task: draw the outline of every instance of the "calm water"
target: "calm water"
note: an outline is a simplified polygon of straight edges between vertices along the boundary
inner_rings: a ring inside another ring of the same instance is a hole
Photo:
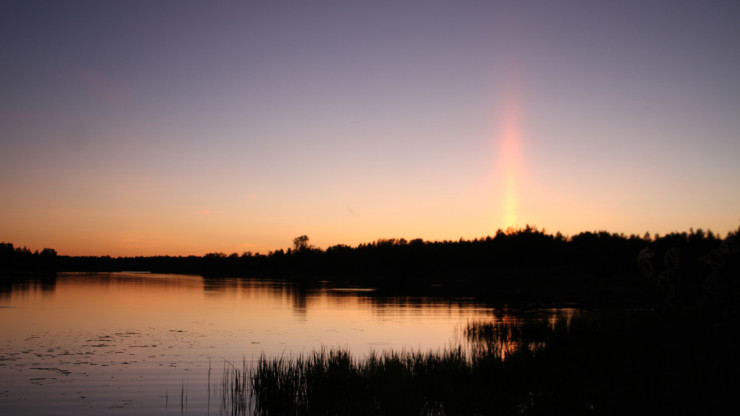
[[[199,276],[123,273],[100,274],[61,274],[54,281],[43,284],[18,284],[0,294],[0,414],[75,414],[219,414],[219,382],[225,365],[252,361],[260,356],[296,355],[324,347],[346,347],[360,357],[372,350],[397,349],[440,349],[460,340],[460,330],[471,320],[491,319],[506,320],[516,319],[512,312],[492,309],[468,299],[456,299],[379,297],[371,289],[318,287],[309,289],[271,282],[239,279],[205,280]]]

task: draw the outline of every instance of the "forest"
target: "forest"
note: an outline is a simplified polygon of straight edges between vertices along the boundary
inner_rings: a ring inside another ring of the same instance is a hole
[[[652,304],[658,299],[672,298],[694,302],[708,291],[736,292],[740,273],[740,228],[722,237],[701,229],[658,235],[630,236],[606,232],[583,232],[570,237],[528,226],[515,230],[498,230],[495,235],[471,240],[437,241],[382,239],[353,247],[341,244],[322,249],[312,246],[307,235],[295,237],[291,247],[265,253],[209,253],[203,256],[156,256],[144,257],[64,256],[49,248],[37,251],[0,242],[0,268],[5,279],[29,273],[147,271],[158,273],[198,274],[207,278],[236,277],[280,279],[309,284],[328,282],[335,285],[360,285],[388,292],[445,295],[474,295],[489,298],[493,303],[520,304],[577,304],[581,306],[638,305]]]

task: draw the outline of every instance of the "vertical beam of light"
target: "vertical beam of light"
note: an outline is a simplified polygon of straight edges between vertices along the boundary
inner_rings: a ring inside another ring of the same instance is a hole
[[[519,109],[516,100],[510,98],[504,101],[501,117],[501,127],[498,138],[499,146],[499,158],[498,163],[502,184],[502,191],[501,200],[503,204],[503,229],[516,228],[518,224],[518,208],[519,196],[517,191],[521,167],[520,144]]]

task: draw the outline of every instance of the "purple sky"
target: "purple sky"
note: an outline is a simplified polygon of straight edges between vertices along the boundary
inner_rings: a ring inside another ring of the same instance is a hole
[[[289,246],[293,237],[307,233],[318,247],[393,237],[439,239],[477,238],[510,226],[534,225],[566,234],[589,230],[644,234],[707,228],[722,234],[740,227],[740,2],[728,2],[456,1],[243,1],[235,2],[65,1],[3,1],[0,12],[0,240],[37,249],[54,246],[61,254],[195,254],[270,250]]]

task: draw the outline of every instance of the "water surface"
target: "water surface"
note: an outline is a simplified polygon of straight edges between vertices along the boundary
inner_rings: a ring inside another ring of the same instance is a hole
[[[256,360],[260,355],[275,356],[305,353],[324,347],[344,347],[360,357],[372,350],[397,349],[440,349],[460,340],[461,329],[470,321],[485,319],[511,320],[519,316],[511,311],[492,309],[470,298],[382,297],[370,289],[331,287],[327,284],[308,288],[282,283],[243,279],[207,279],[197,276],[127,273],[64,274],[42,282],[21,282],[5,287],[0,298],[0,414],[76,414],[219,414],[218,384],[225,364]]]

